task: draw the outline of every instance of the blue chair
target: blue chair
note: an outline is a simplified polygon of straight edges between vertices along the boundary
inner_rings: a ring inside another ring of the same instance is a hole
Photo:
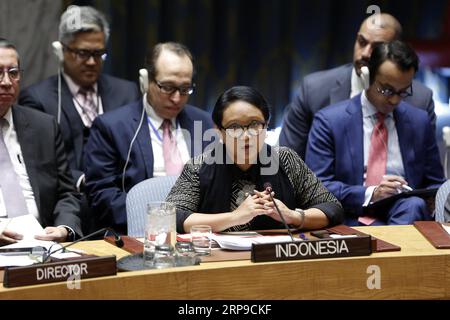
[[[445,212],[444,208],[448,197],[450,193],[450,180],[448,180],[443,184],[441,186],[438,190],[436,195],[435,202],[435,210],[434,215],[435,221],[443,223],[444,222],[450,222],[450,215],[445,213]]]
[[[127,225],[127,232],[129,236],[136,237],[144,237],[145,221],[148,203],[154,201],[164,201],[179,176],[162,176],[148,179],[141,182],[134,186],[128,193],[126,199]]]

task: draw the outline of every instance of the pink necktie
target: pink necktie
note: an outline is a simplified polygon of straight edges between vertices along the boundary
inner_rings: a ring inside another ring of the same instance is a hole
[[[177,147],[176,139],[172,135],[170,130],[171,126],[171,120],[165,119],[162,125],[163,131],[163,154],[165,165],[165,170],[167,175],[179,175],[183,168],[183,164],[180,153]]]
[[[376,114],[378,120],[374,127],[371,137],[370,147],[367,168],[365,186],[377,186],[381,181],[386,172],[387,155],[388,132],[384,123],[385,115],[381,113]],[[366,225],[371,225],[376,219],[371,217],[363,216],[358,218],[358,221]]]

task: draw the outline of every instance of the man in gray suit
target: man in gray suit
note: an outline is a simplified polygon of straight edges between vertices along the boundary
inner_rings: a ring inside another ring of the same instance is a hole
[[[398,21],[391,15],[383,13],[370,16],[364,20],[356,36],[354,48],[353,64],[348,64],[328,70],[316,72],[306,76],[303,81],[294,99],[287,108],[279,141],[279,145],[291,147],[304,159],[308,137],[314,115],[318,111],[326,106],[354,97],[365,89],[365,79],[369,77],[365,72],[371,54],[374,44],[381,42],[388,42],[401,38],[402,28]],[[418,82],[413,80],[412,87],[413,95],[404,100],[414,106],[426,110],[429,116],[433,129],[435,129],[436,116],[434,112],[434,103],[432,99],[432,91]]]
[[[35,237],[40,240],[65,241],[73,241],[77,235],[82,237],[81,224],[79,217],[80,203],[69,168],[64,148],[63,138],[55,119],[51,116],[35,110],[18,105],[16,101],[19,94],[21,73],[18,53],[14,45],[6,40],[0,38],[0,217],[12,218],[28,214],[34,215],[44,228],[44,234]],[[7,230],[0,233],[0,245],[13,242],[22,238],[19,234]]]

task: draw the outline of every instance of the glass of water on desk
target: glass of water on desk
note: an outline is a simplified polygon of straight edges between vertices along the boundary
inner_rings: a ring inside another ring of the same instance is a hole
[[[211,255],[211,238],[212,230],[211,226],[207,225],[193,225],[190,230],[192,242],[195,252],[199,255]]]
[[[144,265],[147,267],[154,267],[154,255],[156,246],[167,245],[174,247],[176,240],[176,212],[175,207],[172,203],[164,202],[150,202],[148,205],[146,221],[144,244],[144,250],[143,254],[144,258]]]

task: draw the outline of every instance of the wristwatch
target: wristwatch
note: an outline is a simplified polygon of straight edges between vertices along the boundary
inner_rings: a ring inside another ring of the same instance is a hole
[[[66,241],[74,241],[75,239],[75,234],[72,230],[71,228],[65,226],[63,227],[67,230],[67,234]]]
[[[296,226],[297,229],[301,229],[303,227],[305,220],[305,212],[304,210],[299,208],[295,208],[295,210],[294,211],[300,215],[300,219],[301,219],[300,225]]]

